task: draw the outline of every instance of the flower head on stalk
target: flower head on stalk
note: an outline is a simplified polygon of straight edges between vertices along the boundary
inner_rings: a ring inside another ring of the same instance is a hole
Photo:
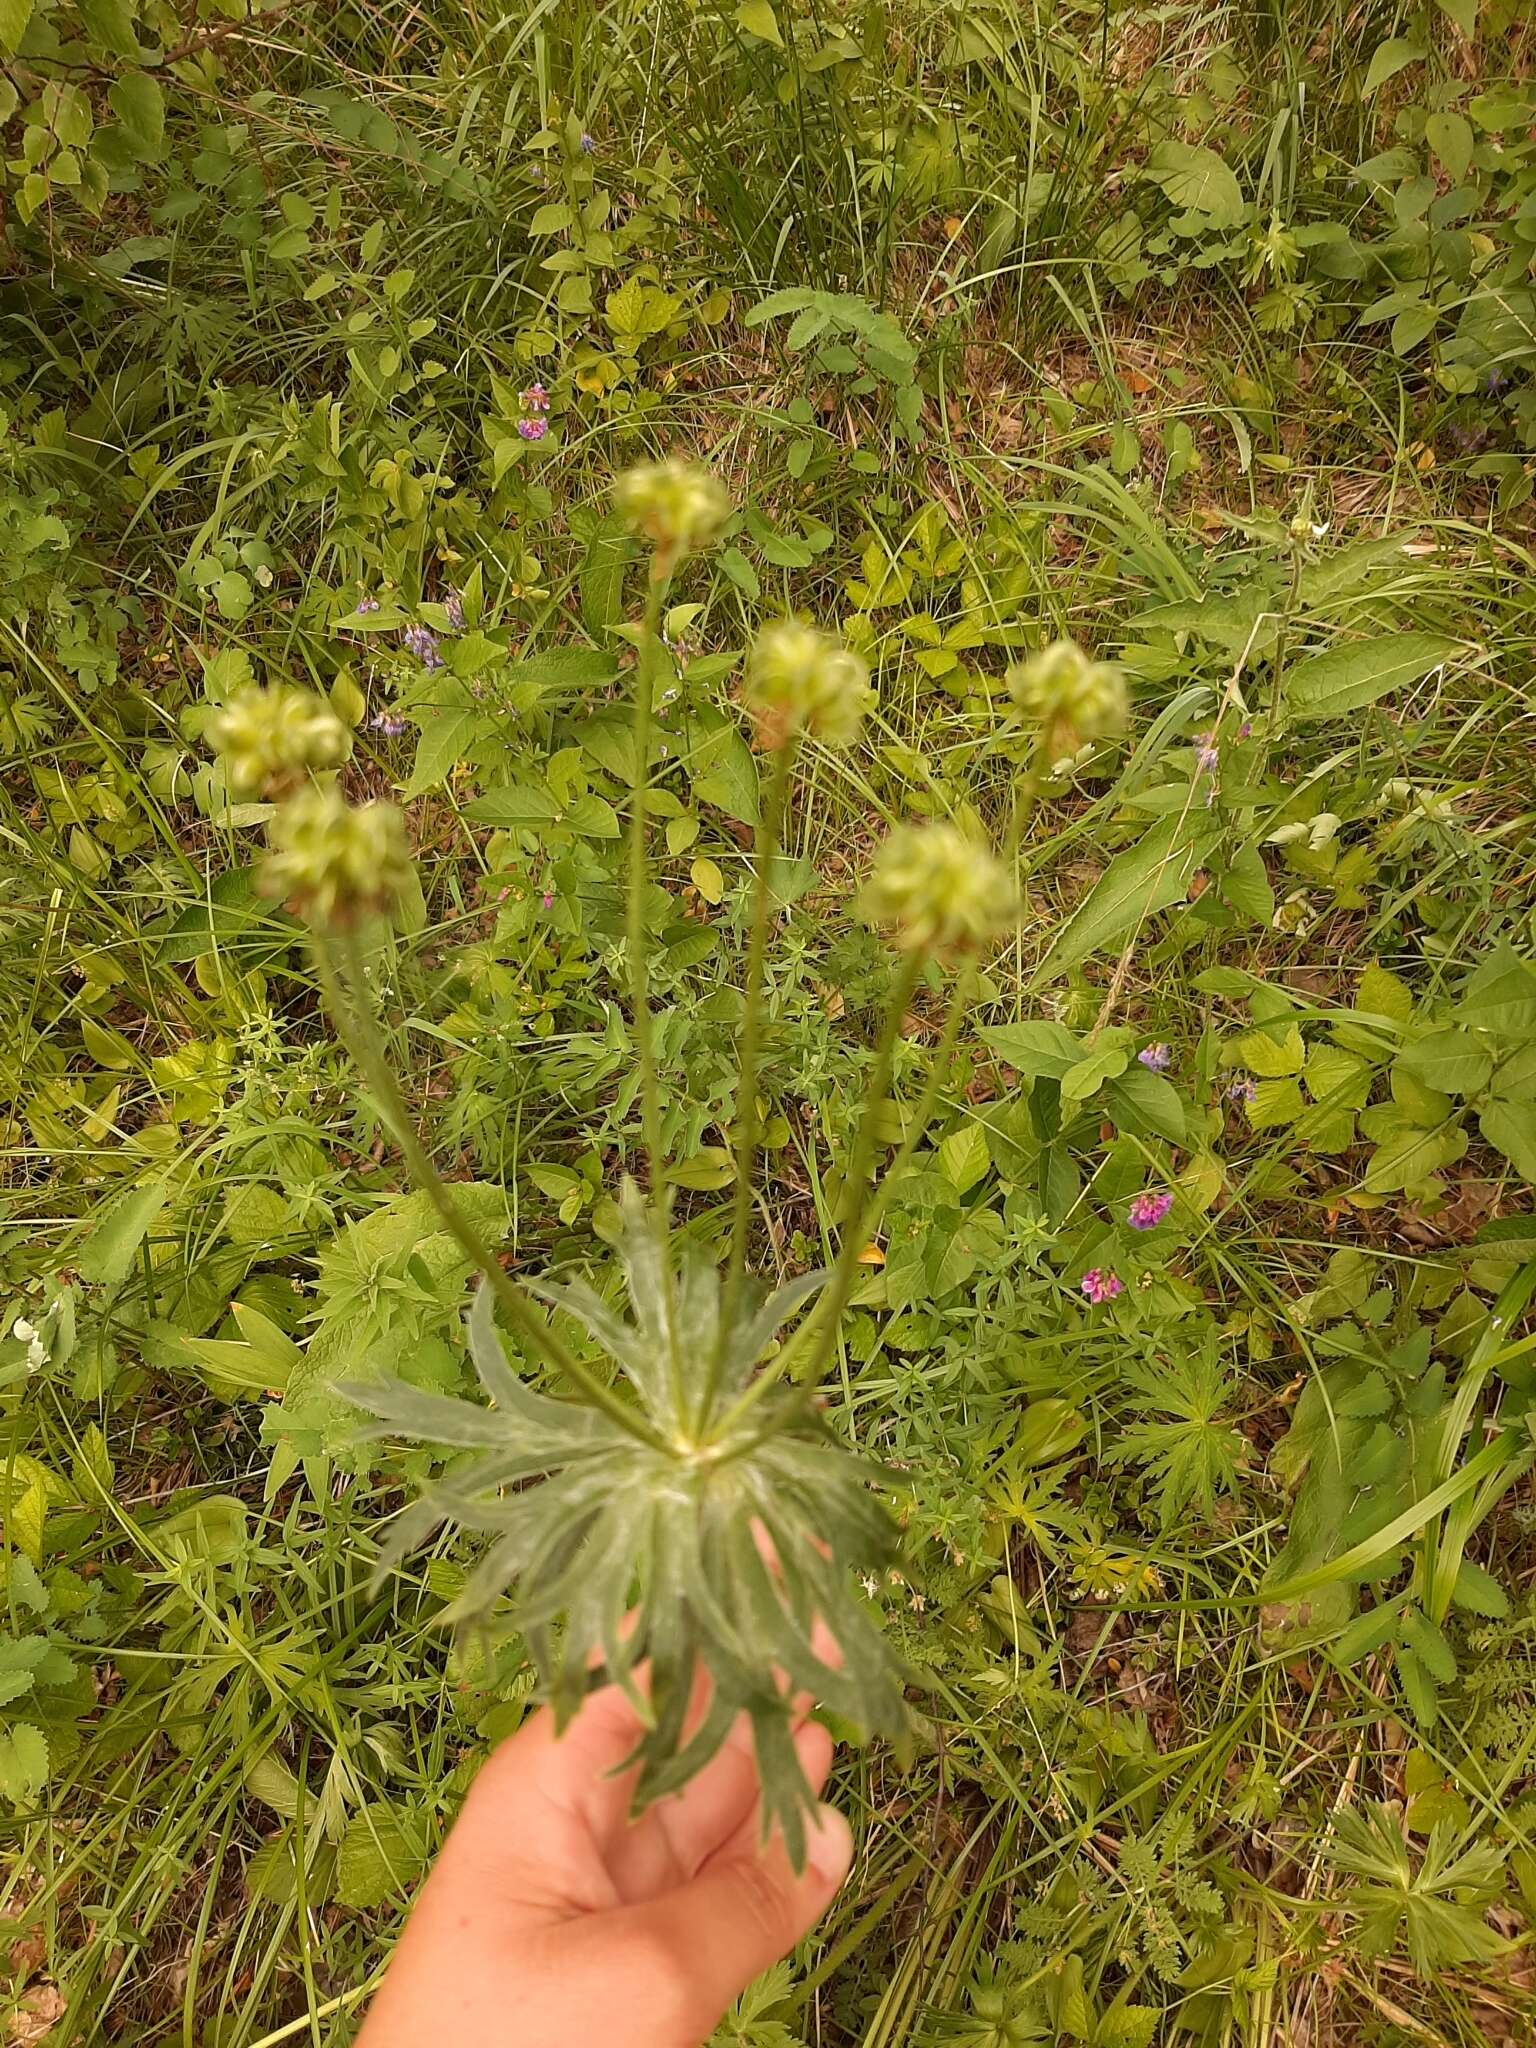
[[[866,664],[832,636],[790,617],[762,628],[749,652],[743,695],[764,747],[776,751],[793,735],[805,733],[837,745],[850,745],[857,736],[865,712],[873,701]]]
[[[318,926],[346,930],[364,916],[386,910],[407,886],[412,868],[401,812],[390,803],[370,802],[354,809],[338,789],[315,786],[299,792],[278,810],[269,827],[269,852],[258,876],[262,894],[287,903]]]
[[[1101,1305],[1112,1300],[1123,1292],[1123,1283],[1113,1271],[1096,1268],[1091,1268],[1083,1274],[1080,1284],[1081,1291],[1092,1305]]]
[[[437,637],[430,627],[419,623],[409,623],[401,631],[401,641],[406,650],[417,658],[429,672],[441,669],[444,665]]]
[[[226,787],[236,800],[283,796],[309,773],[336,768],[346,759],[352,746],[346,726],[328,704],[315,693],[289,684],[270,688],[254,687],[240,691],[212,722],[209,739],[223,761]]]
[[[675,457],[658,462],[638,465],[621,474],[615,485],[615,506],[631,529],[654,543],[659,567],[667,574],[684,555],[706,548],[716,540],[732,509],[725,489],[706,469]]]
[[[1157,1042],[1141,1049],[1137,1055],[1138,1062],[1146,1069],[1155,1074],[1165,1073],[1170,1066],[1172,1057],[1170,1048],[1165,1042]]]
[[[1082,743],[1123,730],[1129,714],[1128,695],[1122,671],[1113,664],[1094,660],[1072,639],[1055,641],[1007,671],[1007,691],[1020,717],[1040,728],[1045,759],[1074,754]]]
[[[935,823],[922,826],[902,826],[893,831],[880,851],[862,896],[861,909],[869,922],[892,926],[896,943],[903,951],[944,954],[977,951],[1010,929],[1018,915],[1018,896],[1004,867],[984,843],[951,823]]]

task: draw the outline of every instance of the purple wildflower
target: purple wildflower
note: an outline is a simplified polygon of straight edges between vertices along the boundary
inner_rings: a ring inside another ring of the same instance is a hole
[[[1253,729],[1252,720],[1246,720],[1240,725],[1237,736],[1240,741],[1246,740],[1251,736]]]
[[[540,416],[521,419],[517,424],[517,434],[526,442],[539,442],[548,434],[548,421]]]
[[[1257,1091],[1257,1082],[1251,1078],[1243,1077],[1231,1082],[1226,1091],[1227,1100],[1240,1104],[1250,1104],[1254,1101]]]
[[[589,155],[593,153],[596,145],[593,137],[589,132],[583,131],[579,139],[579,147],[582,153]]]
[[[1123,1283],[1112,1271],[1096,1268],[1085,1271],[1080,1283],[1081,1290],[1091,1304],[1100,1305],[1113,1299],[1123,1291]]]
[[[450,591],[444,602],[444,609],[451,629],[456,632],[462,632],[466,623],[462,597],[457,591]]]
[[[1138,1062],[1148,1071],[1158,1074],[1165,1072],[1171,1064],[1171,1050],[1165,1042],[1157,1042],[1143,1048],[1137,1055]]]
[[[542,908],[546,911],[551,910],[554,900],[554,892],[546,888],[542,893]]]
[[[417,657],[428,671],[434,671],[443,667],[443,658],[440,652],[437,637],[429,627],[413,622],[402,629],[401,640],[406,650]]]
[[[1486,394],[1491,397],[1497,397],[1509,388],[1510,378],[1495,366],[1489,370],[1486,377],[1485,388]]]
[[[1197,772],[1213,772],[1219,761],[1219,750],[1212,733],[1197,734]]]
[[[519,394],[519,401],[526,410],[538,413],[547,412],[550,404],[549,393],[541,381],[537,380]]]
[[[370,729],[388,738],[399,737],[406,729],[407,720],[394,714],[381,712],[371,717],[369,721]]]
[[[380,608],[380,601],[376,596],[365,594],[358,598],[355,607],[356,614],[367,614],[377,612]]]
[[[1132,1228],[1139,1231],[1153,1229],[1168,1215],[1174,1198],[1168,1190],[1141,1192],[1132,1199],[1128,1207],[1127,1220]]]

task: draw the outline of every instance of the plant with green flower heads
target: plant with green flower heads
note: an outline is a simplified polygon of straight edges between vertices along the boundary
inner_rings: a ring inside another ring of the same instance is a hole
[[[1074,640],[1064,639],[1052,642],[1007,671],[1006,684],[1009,697],[1020,716],[1040,733],[1040,748],[1047,762],[1074,752],[1081,743],[1123,731],[1130,708],[1124,674],[1116,665],[1091,658]]]
[[[572,1714],[597,1670],[627,1689],[643,1713],[635,1797],[640,1806],[687,1783],[745,1713],[753,1732],[766,1813],[799,1862],[813,1798],[791,1743],[795,1697],[813,1694],[855,1727],[899,1737],[909,1725],[908,1675],[873,1620],[854,1576],[889,1557],[895,1537],[869,1469],[824,1417],[814,1395],[832,1360],[863,1247],[937,1108],[981,957],[1017,918],[1014,874],[975,833],[945,822],[897,829],[875,859],[861,908],[891,932],[897,962],[842,1183],[833,1266],[770,1293],[749,1264],[753,1190],[762,1138],[758,1102],[774,868],[803,745],[850,746],[873,699],[865,664],[828,634],[791,617],[764,627],[748,655],[742,700],[771,764],[756,839],[739,1037],[729,1244],[718,1267],[671,1229],[644,911],[649,879],[647,774],[662,665],[661,610],[678,564],[717,538],[731,511],[724,490],[705,470],[672,459],[629,471],[615,489],[619,511],[652,548],[634,672],[634,764],[627,826],[625,956],[649,1197],[623,1182],[618,1250],[630,1307],[625,1317],[587,1285],[514,1279],[444,1184],[393,1072],[372,1003],[358,928],[403,889],[410,875],[403,823],[391,805],[350,805],[329,770],[338,751],[319,702],[264,693],[264,724],[248,706],[215,727],[232,786],[288,793],[272,818],[262,886],[310,917],[325,1000],[410,1169],[481,1276],[467,1330],[486,1405],[383,1380],[340,1389],[376,1419],[372,1435],[402,1434],[461,1454],[396,1522],[386,1562],[445,1522],[486,1540],[454,1614],[473,1618],[507,1590],[558,1719]],[[958,968],[917,1107],[883,1181],[873,1185],[898,1046],[921,976]],[[583,1325],[614,1369],[594,1369],[566,1345],[550,1310]],[[542,1391],[506,1355],[505,1336],[550,1380]]]

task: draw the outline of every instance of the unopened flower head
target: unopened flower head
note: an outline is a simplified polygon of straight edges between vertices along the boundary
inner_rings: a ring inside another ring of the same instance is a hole
[[[722,485],[708,470],[678,458],[669,458],[661,462],[636,465],[616,479],[615,506],[631,529],[650,540],[665,563],[713,544],[730,514],[731,503]]]
[[[1122,731],[1128,716],[1128,697],[1123,674],[1116,665],[1091,659],[1074,640],[1058,640],[1007,671],[1008,694],[1021,717],[1039,727],[1048,760],[1075,751],[1082,742]]]
[[[881,849],[862,896],[862,912],[871,922],[893,926],[896,943],[905,951],[936,953],[977,950],[1009,930],[1017,919],[1018,899],[1004,867],[984,843],[949,822],[895,828]]]
[[[834,744],[849,745],[857,736],[864,713],[873,700],[865,662],[830,635],[792,618],[767,625],[758,635],[749,654],[743,695],[765,746],[777,750],[791,734],[808,733]]]
[[[290,904],[317,925],[347,927],[367,913],[383,911],[399,896],[410,878],[410,859],[402,815],[395,806],[378,801],[352,808],[337,787],[313,787],[299,792],[278,811],[269,828],[270,851],[259,876],[262,894]]]
[[[1092,1268],[1083,1274],[1080,1284],[1081,1291],[1091,1304],[1100,1305],[1113,1299],[1123,1292],[1123,1283],[1115,1273],[1106,1269]]]
[[[270,688],[254,687],[239,691],[216,717],[210,728],[210,741],[223,760],[226,786],[236,800],[283,795],[309,773],[335,768],[348,757],[351,739],[343,722],[325,701],[313,692],[286,684]]]
[[[1143,1191],[1131,1199],[1128,1207],[1127,1219],[1131,1227],[1139,1231],[1152,1229],[1162,1222],[1172,1208],[1173,1196],[1168,1190]]]

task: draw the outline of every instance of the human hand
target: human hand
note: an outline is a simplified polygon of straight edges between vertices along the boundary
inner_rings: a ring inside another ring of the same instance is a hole
[[[758,1776],[745,1716],[704,1770],[679,1793],[629,1820],[633,1772],[611,1775],[638,1739],[638,1718],[619,1687],[594,1693],[557,1740],[550,1710],[541,1710],[489,1756],[417,1900],[359,2038],[358,2048],[412,2048],[439,2038],[462,2048],[569,2048],[620,2041],[624,2048],[698,2048],[735,1997],[809,1931],[839,1889],[851,1862],[852,1836],[843,1815],[823,1804],[808,1827],[807,1867],[797,1877],[777,1836],[761,1845]],[[820,1792],[831,1765],[832,1739],[819,1724],[805,1720],[795,1730],[794,1744],[812,1788]]]

